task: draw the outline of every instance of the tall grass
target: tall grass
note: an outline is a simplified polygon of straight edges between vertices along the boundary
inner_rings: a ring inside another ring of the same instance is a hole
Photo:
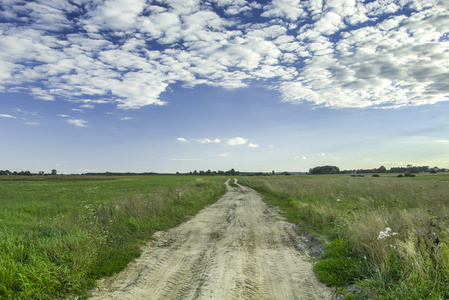
[[[91,287],[96,279],[113,274],[124,268],[128,262],[140,255],[140,248],[143,242],[148,240],[154,232],[174,226],[214,201],[226,191],[223,184],[225,178],[212,177],[201,179],[202,185],[197,185],[194,177],[162,177],[153,176],[149,177],[88,178],[84,177],[69,177],[12,180],[4,178],[0,179],[0,299],[45,299],[64,298],[70,295],[85,296],[87,288]]]
[[[301,223],[304,229],[317,235],[325,236],[330,242],[329,250],[315,266],[316,275],[329,285],[342,286],[355,282],[374,298],[385,299],[449,299],[449,293],[449,184],[449,178],[445,176],[420,176],[413,178],[381,177],[353,177],[340,176],[326,176],[250,177],[240,179],[240,183],[248,185],[262,192],[275,204],[280,206],[290,221]]]

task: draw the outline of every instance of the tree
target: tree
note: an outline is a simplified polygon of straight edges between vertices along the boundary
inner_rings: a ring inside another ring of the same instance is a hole
[[[385,173],[387,170],[383,165],[379,167],[377,171],[380,173]]]
[[[57,171],[58,170],[54,169],[51,171],[51,175],[57,175]]]
[[[340,173],[340,169],[336,166],[333,166],[327,165],[325,166],[318,166],[314,168],[309,169],[309,173],[312,174],[338,174]]]

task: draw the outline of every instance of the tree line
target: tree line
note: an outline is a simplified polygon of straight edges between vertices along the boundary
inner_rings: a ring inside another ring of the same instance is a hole
[[[437,167],[430,168],[429,166],[414,166],[409,164],[405,167],[391,167],[389,170],[383,165],[377,168],[369,169],[359,169],[345,170],[341,170],[336,166],[332,166],[328,165],[324,166],[319,166],[309,169],[309,174],[348,174],[377,173],[415,173],[428,172],[435,173],[441,169]]]
[[[57,175],[57,171],[58,170],[54,169],[50,172],[52,173],[45,173],[44,171],[40,171],[37,173],[33,173],[30,171],[19,171],[21,172],[16,171],[4,170],[0,170],[0,175],[13,175],[22,176],[41,175]]]

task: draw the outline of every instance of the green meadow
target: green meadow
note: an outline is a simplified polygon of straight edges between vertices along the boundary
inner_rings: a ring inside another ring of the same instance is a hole
[[[430,175],[419,174],[415,177],[401,177],[389,174],[376,177],[369,175],[362,177],[351,177],[347,175],[315,175],[293,176],[247,177],[239,179],[240,183],[254,188],[262,193],[270,203],[279,206],[287,220],[300,224],[301,229],[321,239],[329,251],[315,260],[314,271],[319,279],[330,286],[334,286],[344,299],[437,299],[449,299],[449,175],[442,174]]]
[[[0,181],[0,299],[59,299],[71,296],[84,297],[88,288],[92,287],[96,279],[113,274],[121,270],[133,259],[140,255],[140,247],[148,240],[154,232],[175,226],[219,198],[225,191],[224,183],[225,177],[162,176],[127,176],[120,177],[104,176],[37,176],[27,177],[1,176]]]

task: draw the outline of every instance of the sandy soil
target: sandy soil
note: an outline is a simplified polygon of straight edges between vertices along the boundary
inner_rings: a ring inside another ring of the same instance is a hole
[[[141,257],[132,262],[124,271],[113,277],[102,280],[91,294],[93,299],[316,299],[331,299],[331,290],[319,282],[314,275],[307,254],[303,251],[302,242],[295,232],[292,225],[282,220],[274,208],[267,206],[253,189],[239,185],[237,189],[227,185],[228,192],[214,204],[204,209],[192,219],[173,229],[155,234],[157,241],[150,242],[143,251]]]

